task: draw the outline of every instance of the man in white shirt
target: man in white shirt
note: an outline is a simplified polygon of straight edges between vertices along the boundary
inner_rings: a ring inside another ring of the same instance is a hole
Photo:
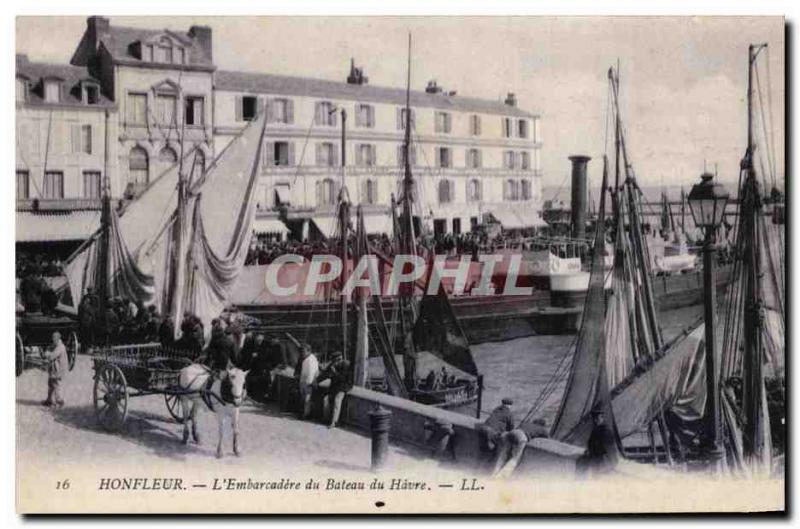
[[[308,344],[303,344],[301,351],[301,356],[296,369],[296,375],[298,379],[298,387],[303,405],[302,418],[305,419],[310,415],[311,407],[311,398],[314,385],[319,373],[319,366],[318,361]]]
[[[64,407],[64,402],[60,392],[60,385],[62,379],[69,369],[67,353],[66,348],[62,340],[59,332],[52,333],[52,348],[41,355],[50,362],[48,372],[48,393],[47,398],[42,404],[46,406],[55,407]]]

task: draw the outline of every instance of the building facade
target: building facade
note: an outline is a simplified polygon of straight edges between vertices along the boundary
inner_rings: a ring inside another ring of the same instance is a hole
[[[112,26],[106,18],[91,17],[69,65],[44,65],[17,58],[17,83],[24,82],[28,95],[21,99],[18,87],[18,207],[33,194],[65,205],[80,198],[98,199],[93,186],[97,165],[114,198],[132,199],[183,155],[185,173],[197,176],[259,112],[267,112],[266,144],[260,166],[256,227],[287,223],[297,237],[332,234],[338,193],[344,181],[352,203],[362,205],[369,230],[375,233],[390,232],[389,205],[403,178],[403,143],[405,132],[406,89],[372,86],[362,71],[353,65],[346,82],[218,70],[213,63],[211,28],[193,25],[186,33],[164,30],[145,30]],[[540,116],[520,109],[512,93],[503,102],[464,97],[442,90],[431,80],[424,91],[411,91],[411,165],[418,188],[419,211],[436,233],[461,233],[492,217],[511,228],[537,224],[541,195],[541,141]],[[51,76],[64,78],[60,90],[70,98],[52,101]],[[40,139],[46,135],[57,148],[43,158]],[[56,165],[64,167],[60,185],[52,174]]]

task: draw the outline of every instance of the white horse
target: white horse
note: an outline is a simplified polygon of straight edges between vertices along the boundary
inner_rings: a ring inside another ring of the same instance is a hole
[[[219,459],[223,456],[222,445],[224,434],[224,421],[226,417],[230,418],[233,432],[233,451],[236,456],[240,456],[241,452],[238,441],[238,431],[239,409],[246,396],[245,381],[248,372],[234,367],[222,372],[222,377],[216,379],[209,385],[209,380],[213,376],[211,371],[208,367],[198,364],[191,364],[180,371],[179,383],[182,394],[180,398],[182,406],[184,424],[183,435],[183,443],[188,445],[190,428],[190,421],[192,437],[196,443],[200,444],[200,439],[197,431],[196,416],[198,407],[201,403],[216,414],[219,428],[219,437],[216,454]]]

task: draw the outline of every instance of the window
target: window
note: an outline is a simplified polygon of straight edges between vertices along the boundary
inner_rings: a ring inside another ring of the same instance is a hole
[[[398,108],[397,119],[397,130],[405,130],[406,125],[407,121],[406,110],[405,108]],[[411,124],[413,130],[416,121],[415,118],[415,113],[414,109],[410,109]]]
[[[145,125],[147,122],[147,95],[142,93],[129,93],[127,100],[127,123],[133,125]]]
[[[16,200],[24,200],[29,199],[30,195],[30,187],[29,189],[30,182],[29,175],[29,171],[25,170],[16,170]]]
[[[532,196],[531,189],[531,184],[529,180],[521,180],[521,200],[530,200]]]
[[[129,184],[138,185],[146,185],[149,181],[149,160],[147,152],[143,147],[134,147],[129,154],[129,176],[128,180]]]
[[[252,121],[256,119],[257,115],[257,110],[258,100],[256,96],[241,96],[236,98],[236,121]]]
[[[185,124],[192,126],[202,126],[204,123],[204,97],[196,97],[192,96],[185,99]]]
[[[453,202],[453,182],[449,180],[444,179],[440,181],[438,187],[438,201],[443,204]]]
[[[44,175],[44,179],[43,198],[48,199],[64,199],[64,188],[63,171],[47,171]]]
[[[269,122],[282,123],[287,123],[285,124],[293,123],[293,104],[291,100],[281,98],[279,99],[272,99],[270,102],[268,120]]]
[[[27,98],[27,83],[24,79],[16,78],[16,101],[20,102],[24,102]]]
[[[446,147],[441,147],[437,149],[437,166],[440,168],[448,168],[452,167],[452,152],[450,148]]]
[[[325,101],[321,102],[317,102],[315,106],[315,125],[335,127],[337,124],[337,119],[335,110],[335,106],[330,102]]]
[[[184,64],[185,62],[185,52],[183,48],[175,48],[176,54],[175,59],[176,57],[176,62],[180,64]]]
[[[92,129],[91,125],[81,125],[80,130],[80,134],[81,152],[88,154],[92,154]]]
[[[398,162],[398,166],[403,167],[405,166],[405,150],[403,145],[399,145],[398,148],[397,158]],[[409,163],[412,167],[416,165],[416,146],[410,144],[409,149]]]
[[[45,102],[60,102],[61,98],[60,91],[61,93],[61,82],[54,80],[44,80],[44,86]]]
[[[512,120],[509,118],[503,118],[502,121],[503,137],[510,138],[512,134]]]
[[[440,133],[451,133],[451,115],[446,112],[435,112],[435,132]]]
[[[466,159],[466,167],[471,169],[475,169],[480,168],[482,164],[482,160],[481,151],[473,148],[466,151],[467,154]]]
[[[83,92],[84,102],[89,105],[95,105],[99,103],[99,88],[96,84],[92,83],[85,83],[83,86]]]
[[[518,122],[518,137],[521,138],[528,138],[528,121],[524,119],[520,119]]]
[[[327,178],[317,183],[318,193],[318,205],[332,205],[336,203],[336,192],[334,180]]]
[[[158,46],[149,45],[146,47],[150,49],[145,54],[146,59],[148,54],[152,55],[155,51],[154,62],[169,63],[175,63],[182,64],[185,60],[185,53],[183,48],[175,46],[173,46],[173,42],[168,37],[164,37],[159,40]]]
[[[374,108],[372,105],[364,104],[356,104],[355,123],[356,127],[374,128],[375,124]]]
[[[503,196],[504,194],[504,200],[509,201],[515,201],[519,199],[519,190],[517,181],[509,179],[504,182]]]
[[[512,151],[504,151],[503,162],[503,167],[506,169],[515,169],[515,153]]]
[[[364,182],[362,199],[362,203],[367,204],[375,204],[378,202],[377,189],[377,181],[370,179],[368,179]]]
[[[466,192],[468,202],[476,202],[481,200],[482,192],[481,186],[481,182],[477,179],[472,179],[467,182],[467,194]]]
[[[481,135],[481,119],[479,115],[470,115],[470,134],[476,136]]]
[[[159,153],[158,157],[160,162],[172,165],[176,163],[178,159],[178,157],[174,149],[168,146],[162,149]]]
[[[333,167],[338,165],[338,158],[335,144],[328,142],[317,144],[317,158],[316,156],[317,165]]]
[[[286,166],[290,165],[289,148],[289,143],[287,142],[280,141],[274,143],[273,153],[274,155],[274,165],[279,166]]]
[[[176,105],[177,99],[175,95],[171,94],[156,94],[156,119],[159,124],[171,126],[176,124]]]
[[[519,153],[520,165],[521,169],[525,170],[529,170],[530,168],[530,155],[528,152],[524,151]]]
[[[153,45],[147,45],[142,47],[142,59],[143,61],[152,62],[154,57],[154,49]]]
[[[83,171],[83,197],[90,199],[97,199],[101,197],[101,173],[98,171]]]
[[[356,165],[362,167],[373,167],[376,163],[376,150],[375,145],[369,144],[358,144],[356,147]]]

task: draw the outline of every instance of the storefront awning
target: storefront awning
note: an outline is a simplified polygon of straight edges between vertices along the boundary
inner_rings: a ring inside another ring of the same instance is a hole
[[[316,226],[319,231],[323,236],[327,238],[332,237],[337,233],[337,229],[336,225],[337,219],[333,216],[328,217],[314,217],[311,219]]]
[[[392,236],[393,232],[392,219],[388,214],[374,214],[366,215],[363,216],[366,233],[370,235],[378,235],[385,234],[388,236]]]
[[[16,211],[16,242],[71,241],[78,241],[88,239],[100,226],[100,211],[94,211],[48,212]]]
[[[491,211],[491,213],[502,225],[504,229],[516,229],[533,228],[547,226],[547,224],[538,214],[533,208],[529,209],[516,207],[509,207]]]
[[[288,233],[288,230],[286,226],[281,220],[272,218],[255,218],[253,224],[253,231],[257,234],[279,234],[284,235]]]

